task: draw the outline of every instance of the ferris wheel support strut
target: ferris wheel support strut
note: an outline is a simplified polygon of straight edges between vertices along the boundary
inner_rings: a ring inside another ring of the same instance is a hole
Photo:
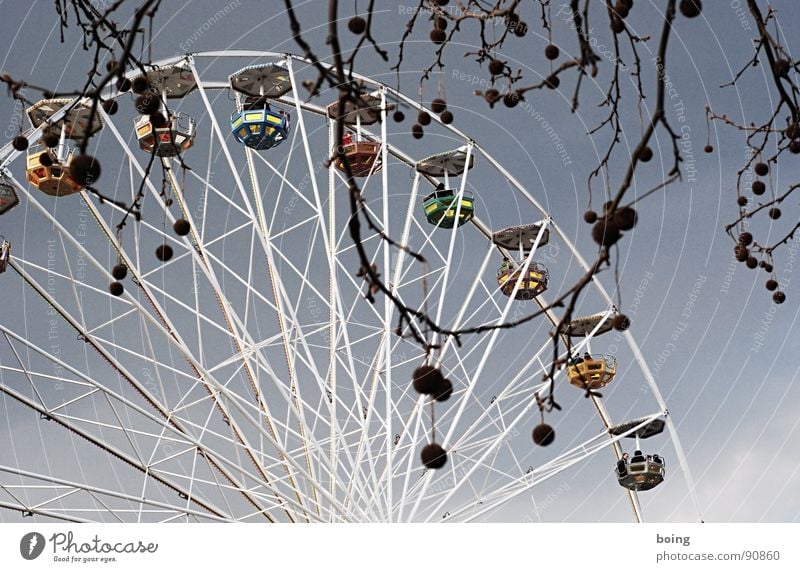
[[[465,410],[472,393],[492,351],[500,332],[499,328],[491,332],[487,347],[477,367],[474,375],[470,380],[458,409],[453,419],[450,423],[449,428],[442,441],[442,447],[448,448],[456,427]],[[524,278],[527,282],[527,272],[532,261],[532,257],[542,233],[540,231],[531,253],[527,256],[519,271],[519,276],[501,314],[496,323],[501,323],[505,322],[515,301],[515,297]],[[433,474],[428,474],[425,478],[419,495],[410,514],[408,519],[413,520],[432,478]],[[450,498],[455,490],[454,488],[439,505]],[[473,473],[477,466],[476,464],[468,473]],[[493,448],[489,448],[484,457],[488,455]],[[447,288],[445,283],[442,288]]]
[[[209,114],[210,119],[214,127],[214,131],[219,141],[234,178],[236,186],[240,193],[251,217],[255,218],[255,213],[250,209],[246,191],[236,169],[231,155],[214,114],[200,77],[193,60],[190,60],[190,67],[197,83],[199,92]],[[264,236],[259,233],[259,239],[271,265],[273,264],[271,246]],[[300,340],[312,364],[314,361],[307,344],[301,335]],[[341,510],[343,507],[329,495],[322,486],[325,496]],[[319,484],[314,480],[309,480],[308,484],[316,491],[320,491]],[[319,376],[318,369],[314,371],[319,386],[324,387],[324,383]],[[289,312],[295,326],[299,323],[290,306]],[[285,391],[281,384],[276,383],[277,390],[287,398]],[[287,296],[281,287],[280,291],[282,296]],[[315,448],[321,451],[320,445],[315,443]],[[288,463],[295,464],[292,459],[287,459]],[[323,455],[323,459],[327,465],[327,460]],[[316,185],[315,178],[311,181]],[[333,471],[332,466],[327,469]]]
[[[88,332],[64,309],[34,280],[12,259],[11,265],[22,278],[29,285],[77,332],[100,354],[103,359],[136,389],[149,404],[156,409],[169,425],[173,426],[185,440],[193,442],[215,468],[238,490],[269,520],[274,520],[268,510],[259,504],[258,500],[242,485],[238,484],[233,475],[216,460],[217,455],[198,441],[194,440],[170,412],[150,394],[149,390],[140,384],[122,365],[117,362],[115,357],[107,352],[103,346],[95,341],[93,335]],[[86,251],[86,256],[93,260],[90,254]],[[227,462],[224,457],[219,457]],[[143,312],[144,316],[150,316]],[[53,224],[58,224],[56,220]]]

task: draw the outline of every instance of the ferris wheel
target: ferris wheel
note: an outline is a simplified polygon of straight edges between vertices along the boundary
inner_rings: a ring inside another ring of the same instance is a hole
[[[571,353],[554,357],[549,333],[559,320],[549,311],[539,322],[457,339],[433,335],[431,356],[398,331],[398,309],[366,280],[347,227],[352,213],[342,163],[328,161],[335,141],[335,117],[345,117],[344,153],[362,188],[367,213],[381,231],[425,257],[426,262],[364,230],[363,248],[393,294],[411,307],[424,307],[437,322],[451,329],[504,323],[536,310],[571,274],[588,270],[587,263],[538,198],[478,142],[451,125],[444,101],[427,107],[380,82],[361,76],[365,105],[344,109],[303,98],[303,84],[317,72],[305,58],[255,51],[219,51],[175,57],[151,65],[146,74],[109,89],[94,121],[89,100],[45,99],[26,109],[28,129],[0,150],[0,210],[2,214],[0,380],[4,419],[0,468],[0,507],[28,516],[69,521],[174,521],[365,522],[520,520],[536,509],[537,485],[597,459],[604,472],[595,480],[613,485],[628,500],[636,521],[644,519],[640,493],[681,477],[691,498],[695,488],[667,406],[630,331],[619,326],[617,307],[596,278],[579,309],[586,311],[559,332],[571,341]],[[538,405],[550,386],[543,378],[555,358],[564,409],[544,426]],[[432,118],[422,142],[390,119],[403,108]],[[426,395],[411,380],[427,357],[441,379]],[[73,146],[88,132],[101,169],[82,161]],[[445,454],[421,459],[423,448],[435,442]],[[636,401],[628,400],[625,384],[638,383]],[[636,438],[634,454],[624,454],[624,438]],[[423,323],[404,324],[425,334]],[[623,403],[615,420],[610,406]]]

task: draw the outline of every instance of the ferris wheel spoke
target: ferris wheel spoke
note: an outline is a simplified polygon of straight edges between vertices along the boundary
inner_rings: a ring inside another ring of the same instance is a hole
[[[159,470],[144,464],[141,458],[132,455],[105,441],[102,436],[93,435],[84,424],[78,424],[79,419],[60,413],[58,408],[47,407],[42,403],[34,401],[5,384],[0,384],[0,391],[38,413],[44,419],[51,420],[103,450],[113,457],[140,471],[181,495],[188,495],[188,491],[175,481],[167,477]],[[105,394],[108,399],[113,399],[138,414],[142,415],[157,426],[165,422],[146,412],[123,397],[88,379],[86,382]],[[1,326],[4,330],[4,334],[27,346],[31,350],[51,360],[61,368],[80,378],[85,376],[64,362],[28,342],[20,336]],[[193,502],[211,513],[221,517],[226,514],[200,495],[191,497]],[[174,445],[180,443],[191,445],[184,434],[180,433],[171,441]],[[152,438],[156,435],[149,433],[141,433],[144,436]],[[127,432],[126,427],[119,427],[120,431]],[[162,441],[159,437],[156,444]]]
[[[261,165],[265,166],[280,180],[279,193],[282,193],[284,188],[287,187],[292,191],[292,199],[296,198],[306,206],[310,208],[316,217],[320,217],[321,213],[318,209],[317,205],[305,196],[300,188],[291,181],[286,174],[288,170],[289,162],[287,159],[287,165],[283,172],[279,170],[269,161],[258,153],[252,153],[254,159],[257,159]],[[278,215],[278,211],[277,207],[280,203],[280,196],[276,196],[274,203],[276,208],[273,212],[269,228],[271,228],[277,223],[276,218]],[[293,145],[289,158],[293,155],[294,149]]]
[[[200,452],[205,451],[209,452],[213,450],[208,447],[206,443],[203,447],[203,449],[198,449]],[[225,461],[229,464],[234,467],[238,466],[238,463],[235,461]],[[197,478],[192,477],[196,482]],[[174,415],[172,419],[175,419]],[[204,426],[200,428],[204,429]],[[180,493],[184,495],[186,494],[184,493]],[[89,438],[88,435],[87,438]],[[148,470],[150,470],[149,467]],[[258,482],[257,479],[256,482]]]
[[[338,328],[338,336],[335,342],[336,360],[343,362],[344,370],[351,383],[354,399],[352,408],[339,397],[338,392],[331,391],[336,404],[341,405],[348,416],[357,427],[354,436],[358,437],[354,446],[344,440],[344,453],[349,463],[351,477],[345,497],[345,505],[349,503],[354,487],[359,493],[362,499],[374,498],[374,494],[368,493],[365,487],[369,486],[363,479],[369,478],[364,474],[360,461],[363,452],[362,443],[368,432],[368,421],[361,413],[366,407],[365,402],[369,402],[369,392],[365,392],[356,373],[356,360],[354,356],[354,348],[358,347],[360,341],[380,336],[380,332],[369,334],[360,340],[351,340],[348,328]],[[336,319],[345,323],[353,323],[351,314],[345,316],[343,303],[338,288],[335,294]],[[373,462],[372,452],[367,450],[367,457],[371,467]],[[344,360],[339,353],[339,347],[345,352]],[[330,365],[333,372],[336,367],[335,363]],[[350,451],[355,446],[355,457]],[[368,505],[366,511],[372,508]],[[341,452],[337,452],[337,457]]]
[[[32,509],[26,505],[20,502],[14,502],[0,501],[0,508],[3,508],[21,513],[23,517],[29,517],[34,515],[38,515],[55,519],[59,521],[74,523],[91,523],[96,521],[78,516],[71,512],[68,514],[56,511],[39,509]]]
[[[196,69],[192,63],[192,71],[196,78],[201,96],[210,114],[215,133],[223,150],[238,188],[243,199],[248,206],[248,210],[252,212],[247,199],[247,195],[233,163],[232,157],[213,114],[208,98],[202,86],[202,82]],[[285,331],[284,323],[281,310],[286,294],[280,283],[280,279],[273,271],[274,266],[273,253],[269,236],[265,234],[269,231],[262,226],[261,242],[267,256],[268,268],[275,292],[276,305],[279,309],[278,314],[281,331]],[[302,410],[295,406],[303,432],[308,431],[304,426]],[[290,353],[287,349],[286,356],[290,375],[294,375],[292,371],[293,366],[289,359]],[[319,486],[313,478],[310,484],[315,496]],[[306,457],[306,466],[309,471],[314,469],[307,452]],[[312,187],[316,190],[316,179],[312,176]],[[292,387],[296,393],[299,389],[293,381]],[[298,321],[292,316],[292,324],[299,325]],[[255,176],[255,171],[251,168],[251,176]],[[314,504],[319,511],[319,503]],[[288,307],[289,313],[292,314],[291,307]],[[302,124],[302,116],[298,119]],[[309,434],[308,439],[314,439]],[[310,354],[306,345],[305,350]],[[288,341],[284,336],[286,345]],[[265,220],[261,216],[259,220]],[[313,173],[313,166],[310,171]]]
[[[227,321],[231,327],[235,322],[241,333],[247,335],[247,330],[242,327],[242,323],[235,312],[226,301],[219,288],[213,275],[213,270],[208,266],[209,274],[215,289],[218,293],[217,297],[222,307]],[[271,427],[273,423],[269,410],[254,381],[251,385],[254,391],[255,397],[259,401],[264,412],[263,416],[267,422],[268,427]],[[302,409],[297,408],[297,403],[295,403],[302,434],[305,443],[305,433]],[[296,493],[300,500],[300,493],[298,488],[294,481],[289,465],[292,461],[288,459],[286,469],[292,482],[292,486],[296,489]],[[319,506],[316,497],[316,492],[318,487],[313,480],[309,482],[314,496],[314,504],[317,508],[319,514]],[[262,236],[262,244],[266,244],[267,255],[270,262],[269,267],[272,268],[271,255],[271,250],[269,246],[269,241]],[[285,399],[290,399],[282,386],[276,380],[275,384],[284,396]],[[308,457],[308,444],[306,444],[306,466],[308,470],[312,470],[312,466]],[[240,353],[242,342],[252,345],[253,341],[247,336],[248,339],[237,341]],[[281,300],[276,296],[277,307],[279,311],[279,317],[281,314],[281,308],[285,307]],[[171,183],[175,189],[179,189],[177,181],[171,176]],[[225,148],[227,156],[231,157],[225,146],[224,139],[219,142]],[[296,385],[292,384],[293,393],[300,392]],[[252,380],[254,379],[253,375],[248,368],[248,377]],[[254,355],[258,357],[260,351],[255,351]],[[283,321],[279,320],[283,332]],[[178,191],[179,197],[182,193]],[[284,336],[285,344],[287,338]],[[281,295],[286,295],[282,291]],[[187,209],[183,208],[185,213]],[[290,363],[290,372],[292,367]],[[275,430],[270,429],[271,432]]]
[[[457,449],[461,447],[473,433],[485,427],[483,423],[488,420],[495,411],[499,411],[502,404],[506,401],[516,396],[514,392],[519,390],[523,393],[535,394],[548,385],[549,382],[540,383],[531,389],[525,390],[525,386],[535,375],[547,372],[548,368],[541,360],[542,354],[549,349],[550,343],[546,343],[533,355],[505,385],[501,385],[492,402],[478,417],[473,420],[472,424],[461,433],[459,437],[451,446]],[[453,409],[449,409],[442,414],[445,418]],[[538,362],[539,368],[535,367]]]
[[[150,392],[135,380],[116,359],[99,345],[95,343],[95,347],[108,362],[116,369],[121,372],[124,377],[136,387],[138,391],[168,419],[171,419],[166,407],[158,403]],[[190,352],[180,341],[174,328],[170,327],[170,334],[163,330],[162,333],[168,341],[178,344],[180,350],[188,359],[191,366],[198,370],[203,378],[208,379],[207,373],[203,376],[202,369],[191,356]],[[50,305],[55,307],[62,316],[80,333],[89,341],[92,341],[91,336],[86,333],[81,331],[80,325],[59,306],[48,294],[44,289],[38,288],[39,293],[47,300]],[[31,282],[30,278],[20,269],[19,269],[12,260],[12,265],[26,280],[30,284],[36,288],[35,282]],[[225,469],[217,463],[214,464],[230,479],[234,482],[237,480]],[[84,254],[90,262],[99,268],[102,268],[93,258],[89,253],[84,250]],[[256,466],[261,471],[265,479],[269,480],[263,472],[263,468],[259,466],[257,460],[248,452]],[[237,435],[242,436],[241,431],[231,423],[232,428]],[[254,498],[246,490],[242,489],[244,494],[255,502]],[[158,311],[158,305],[151,296],[149,299]],[[141,315],[147,319],[154,319],[146,312]],[[112,235],[106,229],[106,233],[110,240],[114,240]],[[244,442],[246,451],[250,451],[252,448],[246,445],[246,441],[242,438]],[[87,206],[91,209],[92,205],[88,202]],[[103,221],[98,216],[98,223]],[[140,285],[144,286],[143,281],[139,281]],[[224,405],[217,401],[224,410]],[[123,252],[117,246],[119,253]],[[138,305],[138,302],[132,299],[133,302]],[[163,311],[159,312],[163,317]],[[269,516],[265,510],[265,516]],[[53,220],[55,225],[58,221]],[[82,247],[78,243],[77,247]],[[230,419],[230,414],[226,416]],[[261,511],[264,507],[259,507]],[[146,286],[144,291],[147,292]],[[156,323],[156,327],[160,326]]]
[[[529,474],[510,483],[499,489],[493,494],[494,498],[489,504],[465,520],[472,521],[500,507],[544,481],[568,469],[587,458],[606,449],[610,442],[617,442],[624,437],[619,435],[609,439],[608,433],[604,432],[569,450]],[[662,416],[661,412],[648,416],[641,426],[656,418]]]
[[[202,195],[206,196],[208,190],[213,191],[214,196],[221,200],[228,207],[236,211],[241,215],[245,217],[249,216],[248,212],[235,201],[225,194],[215,185],[210,182],[211,173],[206,173],[205,177],[190,169],[186,171],[187,175],[193,178],[194,180],[203,185],[205,191]],[[176,160],[172,166],[181,165]],[[206,212],[205,207],[200,212]],[[202,236],[204,243],[208,244]],[[209,166],[213,163],[209,161]],[[206,230],[205,225],[202,230]]]
[[[53,505],[68,496],[83,493],[87,494],[95,501],[103,504],[104,510],[113,511],[101,498],[105,497],[125,501],[128,506],[150,507],[155,512],[162,512],[169,518],[192,517],[196,520],[224,522],[230,522],[232,519],[204,512],[197,511],[183,506],[173,505],[149,498],[137,497],[124,492],[97,487],[22,470],[12,467],[0,466],[0,473],[5,473],[47,484],[38,486],[52,490],[55,496],[31,506],[26,506],[25,510],[38,514],[45,514],[50,511],[57,511],[56,507],[47,505]],[[0,489],[7,490],[15,487],[7,485],[0,485]],[[119,522],[124,520],[118,517]],[[171,512],[175,514],[170,517]]]
[[[577,419],[575,437],[560,440],[558,458],[526,468],[533,450],[514,448],[521,427],[538,415],[537,400],[549,387],[539,379],[566,353],[552,354],[550,341],[535,343],[542,330],[561,321],[551,309],[531,328],[455,339],[432,332],[420,318],[401,320],[389,297],[373,296],[348,230],[349,192],[341,167],[331,160],[336,133],[334,103],[302,101],[301,82],[317,72],[305,58],[265,52],[223,51],[170,59],[190,72],[196,86],[183,104],[205,110],[192,150],[176,158],[156,157],[151,174],[132,137],[100,109],[103,126],[122,151],[119,171],[105,185],[128,203],[142,190],[148,198],[122,239],[112,228],[123,209],[87,195],[39,204],[30,188],[20,192],[30,212],[53,224],[54,265],[40,243],[29,240],[9,266],[78,334],[79,340],[39,354],[3,331],[9,349],[0,367],[0,392],[15,406],[43,417],[37,426],[44,451],[71,437],[72,449],[87,447],[110,460],[99,472],[51,464],[47,455],[28,461],[21,448],[11,451],[18,470],[0,465],[0,507],[53,518],[120,521],[388,521],[487,520],[503,515],[511,502],[529,503],[541,520],[532,487],[601,451],[621,455],[620,437],[603,434],[578,444],[593,428],[582,399],[570,400],[561,414]],[[426,112],[420,103],[373,79],[355,74],[369,107],[380,108],[380,119],[357,111],[344,128],[354,139],[370,141],[371,167],[356,174],[366,211],[378,231],[364,230],[360,246],[393,295],[409,308],[419,308],[448,330],[501,323],[531,312],[514,300],[521,279],[508,297],[499,294],[490,259],[517,254],[493,243],[494,231],[478,217],[447,229],[420,216],[420,185],[437,185],[439,179],[402,148],[409,138],[392,135],[387,100]],[[440,129],[460,145],[467,164],[479,157],[480,170],[465,169],[453,194],[460,198],[475,185],[512,195],[523,224],[534,218],[541,231],[523,260],[523,273],[532,264],[546,226],[567,248],[569,271],[589,265],[531,192],[474,140],[432,114],[432,131]],[[263,82],[279,81],[266,97],[281,121],[279,151],[234,143],[222,108],[234,93],[238,114],[248,88],[233,78],[256,68]],[[433,401],[414,392],[408,373],[427,356],[410,338],[412,332],[437,346],[433,363],[454,385],[449,402],[435,403],[435,429],[427,411]],[[629,331],[625,337],[667,424],[693,502],[694,484],[665,404]],[[250,66],[219,82],[217,65],[198,71],[198,58],[270,58],[268,66]],[[440,471],[421,467],[419,449],[433,439],[447,448],[448,464]],[[100,231],[79,239],[67,230],[75,205],[97,220]],[[599,295],[582,297],[581,306],[603,301],[606,321],[618,312],[596,275],[590,285]],[[121,296],[111,295],[108,267],[116,259],[130,277]],[[22,340],[47,339],[46,325],[29,321]],[[572,354],[589,349],[595,331],[582,340],[560,338]],[[589,397],[605,428],[613,426],[604,401]],[[151,253],[160,242],[175,252],[156,264]],[[188,223],[189,235],[169,232],[179,216]],[[637,494],[626,490],[637,521],[642,519]],[[4,167],[18,154],[7,144],[0,152]],[[35,469],[46,464],[53,480],[35,478]],[[382,239],[384,232],[399,242],[399,249]],[[103,99],[123,95],[109,87]],[[39,128],[25,132],[29,139],[41,136]],[[541,295],[534,302],[544,310],[548,301]]]
[[[494,330],[489,337],[487,347],[473,375],[468,384],[443,440],[443,446],[448,447],[458,424],[463,414],[490,355],[499,334],[501,330]],[[501,315],[497,321],[498,324],[506,321],[511,308],[515,301],[514,297],[520,285],[520,281],[525,274],[532,259],[532,253],[526,257],[513,291],[506,304]],[[424,480],[422,491],[418,497],[409,518],[413,519],[432,479],[430,475]],[[445,498],[439,504],[434,512],[438,511],[441,507],[458,489],[455,485]],[[515,418],[514,425],[520,420],[524,414],[534,406],[535,401],[531,400],[530,404]],[[486,451],[485,456],[492,452],[493,446]],[[501,434],[501,438],[505,438],[505,434]],[[469,474],[476,469],[472,468]]]
[[[238,277],[237,276],[237,278],[238,278]]]
[[[445,297],[448,290],[448,281],[451,268],[456,239],[456,233],[459,227],[458,224],[454,224],[450,232],[447,254],[444,260],[444,272],[442,278],[442,283],[439,300],[437,305],[435,323],[441,323],[445,304]],[[469,172],[469,168],[465,168],[456,198],[457,205],[455,215],[455,220],[458,221],[461,212],[463,195],[465,190]],[[465,164],[468,166],[472,157],[473,147],[471,142],[467,144]],[[440,336],[436,331],[432,337],[432,344],[436,345]]]

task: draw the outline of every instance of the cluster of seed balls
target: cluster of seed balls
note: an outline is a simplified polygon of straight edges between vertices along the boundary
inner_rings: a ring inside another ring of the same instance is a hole
[[[453,390],[452,382],[444,377],[442,373],[438,368],[428,365],[423,365],[414,370],[412,377],[413,388],[420,394],[430,396],[433,400],[441,402],[447,401],[452,394]],[[447,463],[447,454],[443,447],[432,441],[421,450],[421,459],[424,466],[430,469],[440,469]]]
[[[609,248],[621,239],[623,231],[631,230],[638,223],[638,214],[632,207],[626,206],[612,210],[613,201],[609,201],[604,204],[602,215],[592,210],[587,210],[583,216],[585,222],[589,224],[593,224],[592,231],[593,240],[599,245]]]
[[[424,365],[419,367],[413,372],[412,381],[414,389],[420,394],[430,396],[433,400],[441,402],[447,401],[452,394],[453,390],[452,382],[444,377],[441,371],[434,366]],[[421,459],[424,466],[429,469],[439,469],[445,466],[447,462],[447,453],[441,445],[432,441],[421,450]],[[542,422],[533,429],[532,438],[537,445],[544,446],[550,445],[555,440],[555,433],[552,427]]]
[[[628,15],[634,4],[633,0],[617,0],[613,7],[611,7],[611,28],[614,33],[618,34],[623,32],[625,28],[623,21]],[[688,18],[693,18],[699,16],[702,11],[702,4],[701,0],[680,0],[679,9],[682,15]]]
[[[617,0],[615,4],[611,7],[609,2],[611,18],[610,23],[611,29],[615,34],[619,34],[623,32],[625,28],[623,20],[627,17],[634,4],[633,0]],[[680,0],[679,9],[682,15],[688,18],[693,18],[699,16],[702,10],[702,4],[701,0]]]
[[[136,111],[143,115],[148,115],[153,129],[163,128],[167,123],[167,119],[161,111],[161,93],[151,84],[146,76],[139,76],[131,80],[123,78],[116,84],[120,92],[130,91],[136,95],[135,104]],[[119,296],[125,291],[120,281],[124,279],[127,274],[127,267],[119,262],[112,270],[112,275],[116,281],[110,284],[110,291],[114,296]],[[177,236],[187,236],[191,230],[191,225],[186,219],[180,218],[173,223],[173,230]],[[155,253],[157,259],[163,262],[170,260],[173,256],[173,250],[171,246],[165,243],[157,247]],[[103,104],[107,113],[112,114],[117,111],[116,101],[108,101]],[[172,199],[166,199],[164,204],[168,207],[172,204]]]
[[[116,83],[120,92],[132,91],[136,95],[135,108],[140,114],[149,115],[153,129],[165,127],[167,119],[160,110],[160,95],[145,76],[140,76],[130,80],[124,77]],[[92,185],[99,179],[101,172],[100,162],[91,155],[84,153],[73,158],[70,163],[70,177],[78,184],[82,186]],[[41,153],[38,159],[42,166],[49,167],[53,165],[54,161],[49,149],[58,147],[60,136],[52,130],[45,129],[40,141],[48,150]],[[125,289],[121,282],[127,275],[128,269],[124,264],[120,263],[113,267],[111,273],[114,280],[109,287],[110,293],[115,296],[121,296]],[[173,249],[167,243],[157,246],[155,254],[158,259],[163,262],[170,260],[173,255]],[[172,226],[177,236],[186,236],[191,230],[191,224],[181,217]],[[25,136],[19,135],[12,140],[13,149],[23,152],[29,148],[29,141]],[[115,99],[102,102],[102,107],[107,114],[112,115],[118,111],[118,104]],[[115,69],[117,63],[111,60],[106,66],[108,71]],[[171,199],[166,199],[166,205],[171,206]]]
[[[90,185],[97,181],[101,173],[101,169],[99,161],[89,154],[82,154],[73,158],[70,167],[70,176],[77,183],[82,186]],[[53,156],[49,150],[55,148],[59,145],[60,139],[59,135],[54,131],[47,129],[43,131],[40,141],[48,150],[44,151],[39,155],[38,159],[41,165],[48,168],[54,164]],[[24,151],[28,149],[29,145],[28,139],[22,135],[18,135],[13,139],[12,145],[16,151]]]
[[[734,250],[734,255],[737,261],[743,263],[750,269],[762,268],[768,273],[773,273],[773,267],[771,263],[765,260],[760,261],[751,254],[750,246],[755,242],[753,236],[750,232],[744,231],[739,234]],[[794,124],[785,131],[787,137],[791,139],[789,146],[790,151],[795,154],[800,153],[800,128]],[[773,301],[778,304],[782,304],[786,298],[785,293],[778,290],[778,282],[773,278],[769,278],[765,284],[766,289],[773,292]],[[766,185],[764,181],[758,179],[751,184],[751,190],[755,196],[762,196],[766,191]],[[766,177],[769,173],[769,164],[762,162],[757,162],[754,166],[754,172],[759,177]],[[775,206],[768,210],[768,216],[775,221],[780,218],[782,214],[781,210]],[[747,197],[740,195],[737,199],[737,204],[741,207],[745,207],[748,203]],[[714,148],[710,145],[706,145],[705,151],[710,154]]]
[[[734,254],[737,261],[745,263],[748,268],[753,269],[760,267],[769,273],[773,273],[773,268],[772,264],[764,260],[758,261],[755,257],[751,255],[749,247],[753,242],[753,235],[746,231],[739,234],[737,243],[734,248]],[[785,301],[786,297],[785,293],[777,289],[779,285],[775,278],[771,278],[766,281],[765,286],[767,290],[773,292],[773,301],[777,304],[781,304]]]

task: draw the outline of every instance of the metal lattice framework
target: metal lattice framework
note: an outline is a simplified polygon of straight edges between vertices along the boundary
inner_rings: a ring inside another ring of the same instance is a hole
[[[436,405],[437,436],[450,455],[444,470],[424,470],[418,453],[429,438],[428,402],[411,389],[410,372],[423,361],[420,348],[393,334],[398,314],[388,298],[369,305],[346,226],[349,210],[343,176],[327,163],[334,130],[324,105],[299,99],[300,75],[311,73],[303,58],[265,52],[224,50],[159,61],[158,67],[179,63],[192,72],[198,87],[177,104],[197,120],[197,143],[183,158],[193,169],[183,173],[177,158],[159,158],[143,185],[147,195],[143,220],[116,234],[121,209],[85,194],[56,200],[21,182],[19,153],[8,145],[0,150],[3,175],[22,200],[10,217],[23,213],[25,220],[5,236],[15,244],[8,272],[0,276],[6,316],[0,327],[0,390],[4,396],[6,454],[0,455],[0,507],[66,521],[420,521],[488,519],[529,496],[534,486],[610,448],[619,458],[621,436],[607,433],[612,421],[602,399],[590,399],[603,425],[579,426],[582,437],[541,458],[527,435],[538,418],[536,395],[553,357],[546,329],[557,321],[551,313],[540,329],[495,330],[485,335],[443,340],[434,360],[455,384],[452,399]],[[421,109],[413,100],[370,78],[358,77],[380,97],[382,120],[360,133],[379,142],[383,169],[361,180],[370,214],[392,236],[426,255],[427,268],[372,235],[363,242],[388,285],[409,305],[427,305],[436,321],[453,327],[506,321],[545,302],[546,294],[524,304],[500,293],[494,270],[504,250],[493,244],[487,199],[464,228],[438,229],[426,222],[419,201],[437,181],[414,170],[419,157],[407,135],[393,135],[386,117],[389,102]],[[237,144],[223,126],[238,97],[224,78],[243,63],[277,62],[288,70],[292,89],[273,102],[293,115],[293,130],[286,145],[261,153]],[[539,223],[539,237],[523,258],[523,272],[534,261],[543,231],[567,250],[563,268],[586,270],[588,264],[531,192],[474,140],[451,126],[437,125],[451,148],[463,147],[475,166],[458,179],[458,197],[491,184],[518,202],[515,224]],[[104,130],[95,137],[107,187],[118,200],[130,201],[142,183],[149,157],[138,149],[128,120],[101,112]],[[667,407],[631,333],[622,336],[654,405],[641,422],[664,417],[691,495],[695,491]],[[574,348],[583,352],[616,309],[597,279],[592,297],[605,316]],[[128,266],[123,296],[108,293],[112,264]],[[151,254],[162,242],[171,245],[176,255],[164,264]],[[190,221],[191,233],[178,238],[169,230],[177,217]],[[636,520],[643,519],[638,496],[627,492]],[[40,137],[41,126],[25,133],[32,142]],[[561,370],[556,381],[572,393]]]

